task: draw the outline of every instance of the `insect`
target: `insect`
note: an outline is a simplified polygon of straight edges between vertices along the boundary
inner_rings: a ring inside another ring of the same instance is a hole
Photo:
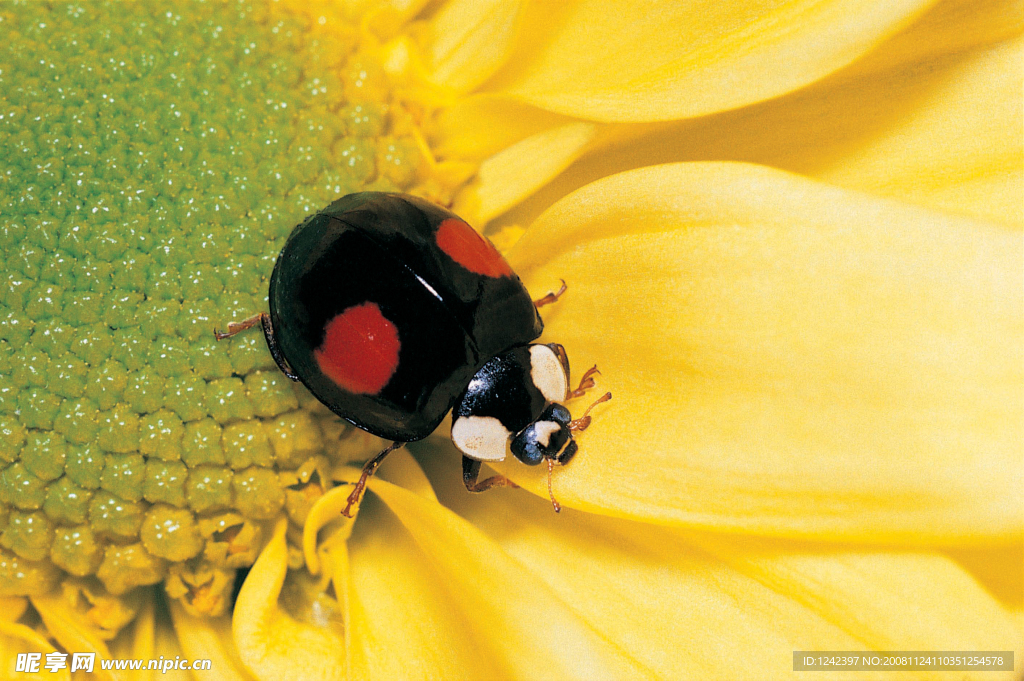
[[[274,360],[287,377],[301,382],[332,411],[362,429],[394,442],[367,462],[342,514],[348,515],[361,496],[367,480],[391,451],[429,435],[452,410],[452,440],[463,455],[463,482],[471,493],[516,484],[500,474],[478,482],[481,462],[504,460],[508,451],[528,466],[547,462],[549,495],[556,512],[561,509],[550,488],[553,465],[566,465],[578,449],[573,435],[589,427],[591,408],[612,398],[606,392],[577,420],[561,403],[595,386],[596,365],[585,373],[576,389],[569,390],[569,360],[561,344],[533,344],[544,328],[537,308],[557,301],[567,286],[534,302],[507,262],[488,240],[451,212],[419,198],[402,194],[366,192],[344,196],[295,227],[278,258],[269,283],[269,310],[215,332],[218,341],[260,324]]]

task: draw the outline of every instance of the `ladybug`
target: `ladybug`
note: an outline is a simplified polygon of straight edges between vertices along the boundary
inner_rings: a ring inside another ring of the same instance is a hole
[[[550,490],[553,464],[565,465],[578,449],[573,435],[590,425],[589,408],[581,419],[573,419],[562,403],[593,387],[596,366],[585,373],[576,389],[569,390],[569,360],[561,344],[533,344],[544,328],[537,308],[556,301],[567,287],[535,301],[497,249],[464,221],[446,209],[413,196],[393,193],[365,192],[344,196],[298,225],[288,238],[276,262],[269,285],[269,311],[229,325],[226,333],[214,332],[218,341],[260,324],[272,355],[285,376],[303,383],[328,408],[357,427],[394,442],[366,464],[342,514],[349,516],[370,477],[390,451],[430,435],[452,410],[452,440],[463,455],[463,480],[471,493],[516,484],[501,475],[478,481],[481,462],[503,460],[509,451],[527,466],[547,462],[549,495],[556,511],[561,509]],[[590,407],[612,398],[608,392]]]

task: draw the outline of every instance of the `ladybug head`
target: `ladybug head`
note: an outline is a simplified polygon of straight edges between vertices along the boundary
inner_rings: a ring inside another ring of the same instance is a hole
[[[581,418],[574,420],[566,407],[558,403],[549,404],[537,419],[521,431],[511,442],[510,449],[517,459],[528,465],[537,465],[543,461],[547,461],[548,473],[548,489],[550,498],[556,512],[560,511],[560,505],[554,496],[551,486],[551,477],[554,464],[565,465],[576,454],[578,447],[572,434],[586,429],[592,420],[589,414],[594,405],[611,400],[611,393],[606,393],[589,407]]]
[[[560,404],[551,403],[537,419],[525,428],[513,439],[510,448],[513,455],[523,463],[531,466],[540,464],[544,460],[549,459],[561,465],[566,464],[577,451],[577,446],[573,438],[571,426],[572,418],[567,408]]]

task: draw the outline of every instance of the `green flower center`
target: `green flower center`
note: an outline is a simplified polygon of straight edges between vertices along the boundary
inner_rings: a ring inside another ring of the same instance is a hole
[[[284,238],[304,216],[351,191],[408,189],[421,179],[424,163],[415,138],[401,130],[382,69],[357,51],[358,31],[329,30],[276,7],[238,2],[16,3],[0,7],[0,150],[6,161],[0,172],[0,543],[0,595],[41,594],[67,575],[96,576],[113,595],[166,579],[168,592],[201,613],[224,610],[232,569],[252,564],[269,520],[284,512],[300,525],[337,459],[338,421],[278,372],[258,332],[216,343],[212,329],[266,309],[267,281]]]

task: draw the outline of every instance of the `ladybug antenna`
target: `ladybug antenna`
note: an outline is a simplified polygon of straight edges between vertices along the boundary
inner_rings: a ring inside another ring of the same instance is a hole
[[[554,463],[554,459],[548,457],[547,462],[548,473],[547,478],[547,482],[549,497],[556,513],[560,512],[561,508],[559,503],[553,495],[552,488],[552,474]]]
[[[569,428],[571,432],[579,432],[587,429],[591,422],[590,411],[599,404],[609,401],[612,397],[611,393],[607,392],[588,407],[581,418],[570,421]]]

